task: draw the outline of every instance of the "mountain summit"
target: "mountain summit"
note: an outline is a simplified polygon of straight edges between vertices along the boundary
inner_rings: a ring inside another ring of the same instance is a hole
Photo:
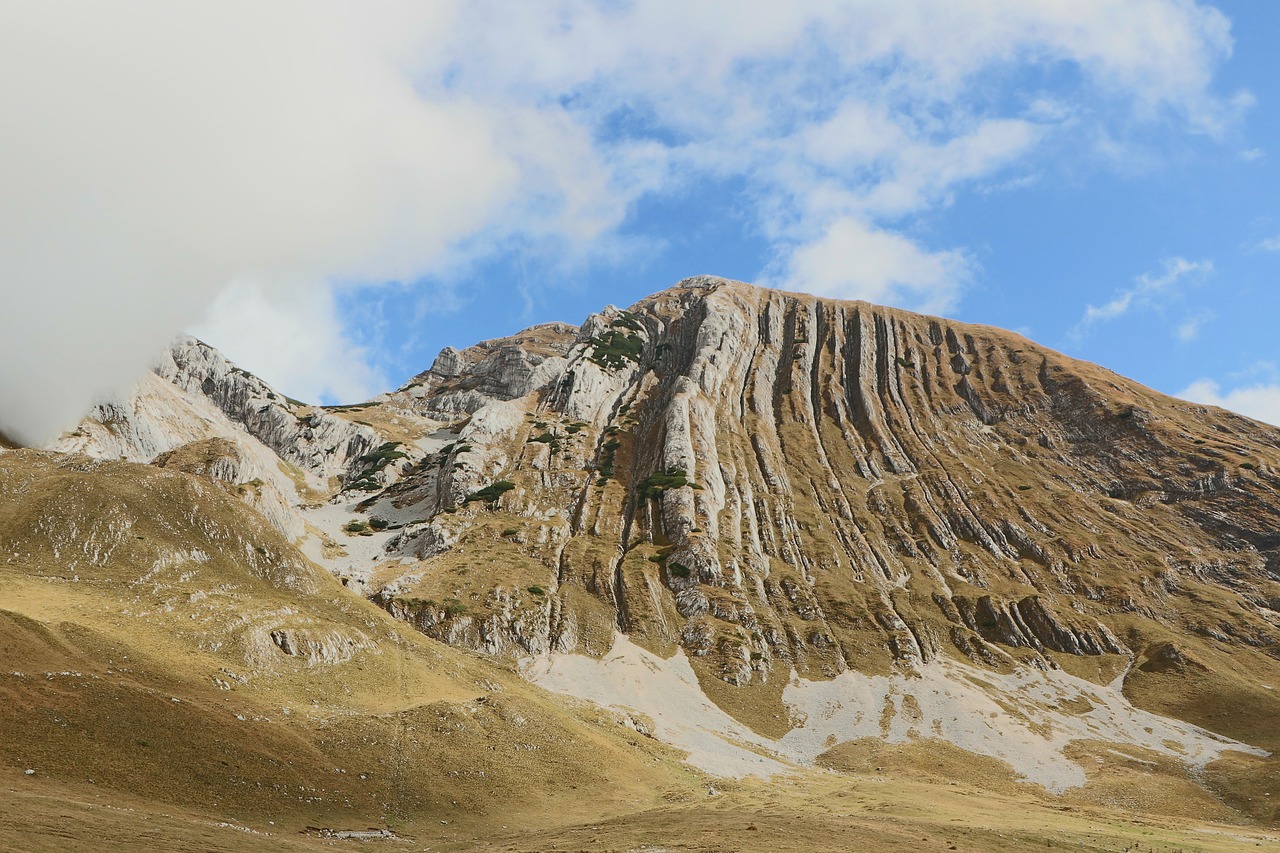
[[[464,350],[447,349],[404,387],[363,404],[319,408],[288,399],[193,338],[178,341],[130,400],[101,406],[57,447],[62,452],[149,464],[217,491],[270,529],[295,580],[317,565],[341,580],[351,607],[377,604],[380,621],[325,625],[313,579],[304,584],[310,615],[260,619],[251,669],[276,655],[309,659],[318,685],[326,669],[376,653],[404,624],[465,654],[479,652],[552,691],[628,708],[629,726],[678,748],[698,770],[723,778],[761,777],[814,764],[854,772],[887,747],[901,756],[975,754],[1018,781],[1052,792],[1112,790],[1117,778],[1158,768],[1163,790],[1192,791],[1207,814],[1275,823],[1278,805],[1262,795],[1279,776],[1280,716],[1280,430],[1224,411],[1173,399],[1007,332],[861,303],[822,299],[697,276],[621,310],[609,306],[578,327],[551,323]],[[67,533],[52,504],[31,528],[72,548],[90,554],[91,519]],[[68,464],[14,450],[0,457],[10,476],[33,482]],[[43,547],[26,539],[7,556],[10,569]],[[258,555],[253,571],[271,580],[277,559]],[[1155,793],[1141,807],[1171,808]]]

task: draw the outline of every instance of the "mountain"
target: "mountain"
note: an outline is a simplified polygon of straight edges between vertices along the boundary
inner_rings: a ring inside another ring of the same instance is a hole
[[[180,339],[129,400],[100,406],[50,451],[0,453],[8,658],[47,658],[50,672],[89,671],[115,691],[112,649],[162,649],[119,697],[169,692],[211,740],[200,744],[199,785],[173,785],[162,764],[101,743],[151,727],[154,710],[138,697],[135,729],[70,736],[46,720],[70,718],[70,695],[8,675],[15,697],[8,762],[39,753],[62,782],[124,773],[118,788],[189,808],[234,804],[246,826],[260,828],[267,811],[243,798],[248,786],[302,787],[301,805],[276,793],[281,823],[332,820],[336,803],[367,822],[422,831],[441,802],[409,791],[428,784],[450,793],[462,836],[494,831],[482,817],[518,789],[531,803],[508,821],[549,846],[572,836],[535,805],[553,802],[589,823],[615,814],[618,850],[644,835],[643,807],[683,801],[704,786],[737,798],[733,807],[680,806],[690,826],[743,808],[771,832],[793,821],[890,843],[869,824],[840,828],[829,822],[840,779],[872,780],[943,803],[956,783],[1031,809],[1079,808],[1157,812],[1167,821],[1226,821],[1224,849],[1280,822],[1280,492],[1280,430],[1221,410],[1176,400],[998,329],[699,276],[620,311],[610,306],[578,327],[550,323],[461,351],[448,348],[402,388],[362,404],[319,408],[288,399],[195,339]],[[495,746],[502,756],[443,778],[429,758],[451,730],[472,750]],[[810,783],[826,793],[764,809],[780,779],[816,766],[839,772]],[[1042,835],[983,836],[986,849],[1021,849],[1084,830],[1056,822]],[[361,800],[329,777],[362,761],[385,786]],[[232,698],[267,719],[261,745],[222,714]],[[783,837],[741,835],[743,849],[784,849]],[[527,724],[550,739],[517,757]],[[918,815],[898,814],[894,828],[916,839]],[[74,699],[80,712],[109,701],[91,691]],[[591,793],[561,796],[567,778]]]

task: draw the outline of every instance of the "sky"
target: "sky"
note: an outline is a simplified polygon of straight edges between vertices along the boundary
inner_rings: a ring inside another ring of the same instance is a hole
[[[93,400],[126,390],[177,331],[191,331],[296,399],[353,402],[395,387],[429,366],[436,353],[553,320],[578,323],[607,304],[624,306],[693,274],[711,274],[837,298],[856,298],[1016,330],[1045,345],[1106,366],[1161,391],[1280,424],[1280,355],[1272,327],[1280,307],[1280,3],[1172,0],[804,0],[789,3],[707,0],[470,2],[118,0],[114,3],[0,0],[0,430],[34,443],[70,426]]]

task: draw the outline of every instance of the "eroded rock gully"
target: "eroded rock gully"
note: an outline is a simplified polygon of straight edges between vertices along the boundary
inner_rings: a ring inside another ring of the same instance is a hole
[[[577,329],[554,324],[466,351],[445,350],[433,368],[378,404],[435,418],[456,417],[456,441],[406,468],[397,483],[369,500],[369,514],[411,505],[422,517],[397,537],[399,568],[375,599],[435,637],[495,653],[606,652],[616,629],[664,655],[682,646],[698,665],[729,684],[759,684],[800,674],[828,678],[852,666],[871,673],[954,654],[996,668],[1018,659],[1055,667],[1054,655],[1126,655],[1132,616],[1184,630],[1240,636],[1276,656],[1280,557],[1276,430],[1238,416],[1165,397],[1103,369],[1065,357],[1010,333],[858,303],[828,301],[705,277],[687,280],[624,311],[609,308]]]

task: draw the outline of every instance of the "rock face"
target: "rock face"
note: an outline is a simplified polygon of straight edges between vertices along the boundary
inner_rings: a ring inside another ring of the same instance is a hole
[[[383,440],[374,429],[285,398],[257,377],[237,367],[212,348],[190,337],[179,338],[127,399],[98,403],[76,429],[56,440],[51,449],[105,459],[146,462],[219,481],[262,514],[292,541],[303,534],[307,524],[298,510],[300,486],[308,486],[326,496],[337,484],[351,481],[366,464],[365,456]]]
[[[1134,638],[1159,630],[1232,636],[1274,657],[1280,644],[1274,601],[1280,588],[1280,501],[1276,501],[1279,431],[1241,417],[1172,399],[1012,334],[860,303],[831,301],[699,277],[623,310],[607,309],[573,334],[563,327],[542,327],[461,353],[447,349],[429,371],[383,402],[437,415],[471,414],[453,442],[373,500],[369,512],[414,505],[423,518],[395,540],[401,574],[375,600],[435,637],[493,652],[523,654],[549,649],[604,654],[616,629],[663,655],[682,647],[704,674],[741,686],[785,679],[793,667],[808,678],[913,667],[945,655],[999,668],[1020,661],[1053,668],[1066,656],[1127,656]]]
[[[284,460],[322,478],[347,476],[363,455],[382,442],[373,429],[284,398],[259,378],[235,366],[214,349],[193,338],[188,337],[177,340],[155,368],[157,374],[187,392],[200,395],[212,402],[232,421],[240,425]]]
[[[216,350],[193,338],[183,337],[174,342],[127,400],[99,403],[77,429],[59,439],[52,448],[65,452],[79,452],[99,458],[149,462],[161,454],[191,442],[217,437],[241,442],[247,435],[269,450],[272,468],[277,457],[322,480],[348,477],[363,455],[382,442],[376,430],[286,398],[257,377],[231,363]]]
[[[423,639],[404,625],[450,645],[520,660],[520,671],[540,685],[596,702],[629,704],[627,726],[701,756],[703,770],[741,776],[792,760],[840,767],[874,737],[887,747],[927,738],[1000,760],[1052,791],[1083,784],[1097,768],[1068,750],[1135,761],[1144,779],[1172,761],[1242,813],[1273,823],[1278,816],[1261,795],[1276,780],[1280,736],[1280,430],[1222,411],[1175,400],[1006,332],[859,303],[830,301],[703,276],[572,327],[554,323],[441,356],[401,389],[362,404],[313,408],[288,399],[198,341],[182,339],[128,400],[102,405],[52,453],[20,449],[0,453],[0,498],[7,499],[0,565],[22,590],[10,600],[63,618],[59,601],[72,601],[123,638],[126,623],[199,651],[214,689],[233,695],[259,678],[277,704],[281,684],[304,685],[308,704],[344,692],[389,728],[359,730],[358,740],[383,753],[459,727],[418,711],[445,707],[432,678],[482,661]],[[466,707],[451,720],[493,712],[493,724],[459,758],[510,740],[491,733],[522,728],[488,678],[448,688]],[[588,765],[552,760],[555,768],[595,766],[600,738],[558,728],[542,745],[591,743]],[[513,777],[528,788],[526,757],[492,756],[493,779]],[[430,649],[433,663],[405,666],[407,648]],[[376,687],[412,712],[388,713]],[[322,719],[326,744],[341,712]],[[769,760],[741,744],[778,751]],[[1108,798],[1122,776],[1104,776]]]
[[[533,327],[515,336],[485,342],[461,351],[448,347],[441,351],[430,369],[416,376],[395,393],[380,398],[431,417],[444,420],[470,414],[490,402],[511,400],[525,396],[559,375],[565,366],[565,357],[576,341],[577,328],[563,323],[550,323]]]
[[[577,328],[553,323],[463,350],[445,349],[430,368],[396,391],[365,404],[322,410],[290,401],[193,338],[179,341],[130,401],[101,407],[61,448],[173,467],[220,481],[294,537],[304,525],[282,463],[355,502],[373,526],[344,541],[351,515],[334,505],[323,550],[347,560],[340,568],[385,609],[440,640],[498,654],[606,653],[618,631],[664,657],[683,648],[701,676],[742,687],[780,683],[793,669],[806,678],[910,670],[944,656],[999,669],[1021,662],[1052,669],[1074,658],[1117,659],[1113,671],[1168,634],[1216,639],[1274,657],[1280,654],[1280,503],[1277,499],[1280,431],[1229,413],[1177,401],[1008,333],[854,302],[829,301],[702,276],[647,298],[626,311],[609,307]]]

